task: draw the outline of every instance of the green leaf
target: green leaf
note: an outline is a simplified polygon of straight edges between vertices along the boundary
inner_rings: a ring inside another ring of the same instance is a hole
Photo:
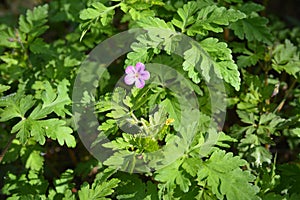
[[[29,156],[26,162],[26,163],[25,167],[33,170],[39,171],[43,168],[44,158],[41,156],[41,152],[37,151],[32,151]]]
[[[219,78],[223,79],[237,90],[241,89],[240,88],[240,74],[237,66],[234,62],[232,58],[231,51],[224,42],[220,42],[215,38],[208,38],[200,42],[201,48],[193,44],[191,48],[184,52],[184,58],[185,60],[183,64],[183,70],[188,71],[188,75],[195,83],[199,83],[198,72],[195,72],[194,68],[197,68],[203,72],[201,74],[205,80],[209,82],[211,78],[210,74],[210,70],[213,69],[215,73]],[[203,48],[204,50],[200,49]]]
[[[222,32],[223,32],[223,28],[220,26],[227,26],[231,23],[235,22],[238,20],[245,18],[246,16],[245,14],[237,10],[231,9],[227,9],[224,7],[217,7],[216,5],[212,5],[202,8],[198,13],[198,15],[196,20],[194,24],[188,29],[187,34],[192,36],[196,34],[205,35],[207,35],[208,31],[212,31],[217,33]]]
[[[130,10],[129,8],[129,13],[132,19],[134,20],[138,20],[142,18],[153,17],[155,16],[155,12],[152,10],[142,10],[142,11],[132,8]]]
[[[64,66],[67,67],[71,67],[78,66],[82,63],[81,62],[78,58],[74,57],[74,55],[72,56],[67,56],[64,60]]]
[[[179,185],[181,190],[184,192],[188,192],[189,188],[191,185],[191,183],[189,179],[187,178],[185,173],[181,170],[179,170],[179,166],[183,163],[181,162],[183,161],[177,160],[176,161],[169,165],[156,171],[155,176],[155,180],[159,181],[163,183],[170,189],[173,189],[177,186],[175,185]]]
[[[105,13],[106,8],[102,3],[98,2],[96,3],[98,4],[95,4],[91,5],[95,8],[88,8],[84,10],[83,9],[80,13],[80,17],[82,20],[93,19],[98,17],[103,13]]]
[[[100,18],[101,25],[104,26],[108,25],[111,21],[112,23],[112,19],[115,13],[114,9],[120,5],[120,4],[110,7],[106,7],[106,6],[99,2],[93,2],[90,7],[85,9],[81,11],[79,16],[80,18],[81,19],[87,21],[81,25],[84,30],[83,30],[80,38],[80,42],[84,36],[94,23],[96,23]]]
[[[254,181],[255,177],[251,175],[249,171],[241,171],[240,166],[246,165],[246,162],[238,157],[233,157],[233,153],[227,153],[226,155],[224,151],[219,150],[214,152],[208,160],[203,163],[203,167],[198,171],[198,178],[200,182],[205,180],[208,186],[211,187],[212,191],[217,197],[219,199],[223,199],[226,195],[226,199],[230,200],[241,199],[249,200],[260,199],[256,194],[259,188],[249,183]]]
[[[23,15],[20,16],[19,21],[19,27],[21,32],[28,34],[28,37],[33,38],[37,37],[45,32],[49,27],[48,25],[44,25],[47,23],[48,11],[48,4],[44,4],[46,5],[36,7],[31,11],[32,10],[27,10],[26,15],[26,17]]]
[[[172,21],[173,24],[182,30],[182,32],[185,32],[186,28],[187,27],[193,24],[196,20],[194,16],[198,9],[198,5],[196,2],[192,1],[186,4],[181,8],[179,8],[177,12],[180,18],[181,18],[180,20],[175,18]]]
[[[59,83],[57,87],[57,91],[55,92],[48,81],[47,80],[44,84],[45,90],[42,94],[42,96],[43,104],[42,109],[46,109],[45,108],[53,110],[58,116],[65,117],[65,114],[71,115],[71,114],[65,107],[66,105],[70,105],[71,104],[71,100],[68,93],[69,91],[68,86],[71,84],[65,79]]]
[[[38,171],[34,170],[27,170],[30,172],[26,173],[20,173],[19,171],[18,175],[15,175],[9,172],[6,176],[6,183],[2,189],[3,193],[7,195],[9,197],[6,199],[40,199],[40,197],[44,195],[41,194],[45,194],[49,185],[48,181],[44,180],[43,176],[40,175]]]
[[[92,200],[92,196],[94,191],[91,189],[90,188],[89,184],[86,182],[84,182],[81,187],[82,188],[78,191],[78,195],[79,199],[83,200],[87,199],[91,199]],[[95,199],[98,197],[94,198]]]
[[[147,102],[149,97],[148,96],[150,89],[149,87],[145,87],[141,89],[139,89],[135,87],[135,88],[132,89],[133,97],[130,98],[130,100],[132,103],[133,104],[131,108],[131,111],[133,111],[137,110],[143,106],[144,106],[146,102]]]
[[[13,127],[11,131],[11,133],[15,133],[18,132],[16,136],[16,138],[20,138],[21,143],[24,144],[26,143],[28,138],[29,138],[30,134],[30,126],[31,128],[29,121],[25,120],[23,120],[21,121],[14,126]]]
[[[249,41],[260,41],[268,44],[269,43],[271,42],[271,36],[269,28],[267,27],[268,19],[267,19],[263,17],[250,17],[242,19],[241,19],[231,24],[230,27],[239,38],[243,40],[245,38]]]
[[[0,96],[2,96],[2,93],[10,89],[10,86],[6,85],[0,84]]]
[[[251,43],[247,44],[247,47],[244,43],[240,43],[234,42],[230,44],[233,48],[233,52],[236,53],[242,54],[237,57],[237,63],[239,67],[246,67],[255,66],[258,62],[259,60],[263,60],[265,57],[265,46],[261,44],[256,43],[254,44]]]
[[[240,81],[241,83],[240,74],[238,68],[233,59],[231,54],[231,50],[227,47],[227,44],[223,42],[219,42],[218,39],[214,38],[208,38],[200,42],[200,46],[208,53],[210,57],[214,62],[213,61],[214,70],[217,76],[225,81],[235,88],[238,91],[240,88]],[[209,66],[204,66],[207,67]]]
[[[165,109],[160,109],[152,115],[149,116],[149,133],[151,133],[151,135],[156,136],[159,140],[163,140],[164,137],[166,133],[166,128],[167,130],[165,123],[167,119],[167,117]]]
[[[253,124],[253,125],[257,122],[255,121],[259,118],[255,115],[253,114],[255,113],[251,113],[244,111],[238,110],[236,111],[238,115],[241,119],[241,121],[248,124]]]
[[[257,12],[263,11],[265,8],[264,6],[257,3],[251,2],[244,2],[244,3],[240,5],[239,10],[240,10],[244,13],[248,15],[257,15]]]
[[[67,127],[58,127],[60,128],[56,130],[58,131],[62,131],[59,135],[57,139],[60,145],[63,146],[61,145],[65,144],[69,147],[74,147],[76,146],[76,142],[74,136],[70,134],[74,131],[71,128]]]
[[[63,200],[76,200],[75,196],[72,192],[71,190],[66,190],[66,192],[64,194],[64,198],[61,199]]]
[[[300,128],[295,128],[290,130],[292,134],[300,138]]]
[[[111,134],[113,134],[117,132],[118,128],[117,120],[111,119],[106,120],[105,122],[101,123],[101,124],[98,128],[98,130],[105,131],[105,132],[107,135],[107,136]]]
[[[93,2],[95,3],[92,3],[90,8],[85,9],[80,12],[80,19],[85,20],[95,19],[100,17],[100,20],[103,26],[107,25],[112,19],[113,14],[114,16],[114,10],[115,6],[109,7],[104,6],[102,3],[98,2]]]
[[[54,180],[54,184],[56,192],[59,193],[64,194],[69,188],[70,190],[72,186],[75,185],[70,182],[73,180],[74,176],[73,170],[69,169],[68,169],[60,175],[60,178]]]
[[[65,117],[66,114],[71,115],[71,113],[64,107],[71,104],[71,99],[69,98],[68,91],[69,91],[68,87],[69,83],[68,81],[64,79],[58,84],[57,89],[58,90],[54,90],[51,85],[47,80],[43,84],[43,89],[41,90],[42,94],[41,93],[41,98],[43,102],[42,106],[37,106],[32,112],[30,116],[31,118],[35,120],[44,118],[49,114],[54,111],[58,116]]]
[[[38,38],[36,39],[31,43],[29,47],[30,51],[34,53],[35,54],[48,54],[50,53],[49,46],[50,48],[49,44],[45,43],[42,38]]]
[[[233,138],[228,135],[227,135],[223,132],[219,132],[218,135],[218,141],[216,145],[222,147],[229,148],[231,147],[230,143],[235,142],[237,142],[237,140]]]
[[[106,160],[104,162],[105,165],[115,167],[113,168],[118,168],[124,171],[128,171],[128,172],[132,173],[136,166],[136,158],[137,154],[135,152],[131,152],[127,150],[123,150],[115,152],[111,157],[110,157]],[[105,147],[107,147],[106,145]]]
[[[61,146],[65,144],[69,147],[75,147],[76,145],[76,141],[74,136],[70,134],[74,131],[69,127],[65,126],[66,122],[65,121],[53,118],[54,119],[42,120],[35,123],[39,123],[43,124],[41,125],[45,131],[45,134],[49,137],[53,139],[57,139],[59,143]]]
[[[224,7],[218,7],[214,5],[212,5],[200,10],[197,20],[202,19],[200,20],[205,20],[205,21],[214,23],[220,25],[229,25],[230,22],[234,22],[238,20],[246,17],[247,16],[243,13],[237,10],[232,9],[228,9],[228,10]]]
[[[281,118],[276,115],[277,114],[272,113],[268,113],[266,114],[262,114],[260,117],[259,124],[261,125],[265,124],[269,124],[271,122],[275,120],[278,122],[276,123],[275,123],[273,127],[274,127],[283,119],[279,120],[277,120]]]
[[[244,173],[240,173],[242,172],[238,169],[239,170],[235,170],[225,178],[228,180],[229,178],[229,182],[221,184],[221,192],[226,194],[226,196],[228,200],[241,199],[250,199],[248,200],[261,199],[255,194],[259,191],[258,187],[248,183],[246,182],[253,181],[254,176],[249,173],[251,172]],[[222,182],[226,181],[222,178]]]
[[[195,177],[196,176],[198,171],[201,167],[202,160],[201,160],[198,158],[186,158],[183,163],[182,166],[183,169],[193,177]]]
[[[18,94],[12,94],[1,98],[0,101],[0,107],[4,107],[4,109],[2,110],[0,110],[0,121],[7,121],[13,118],[18,117],[24,119],[27,111],[34,106],[35,102],[32,96],[30,95],[28,95],[26,96],[20,93],[16,93]]]
[[[260,57],[256,54],[252,53],[254,54],[252,54],[248,56],[243,55],[239,56],[238,55],[238,59],[237,62],[238,66],[242,67],[246,67],[253,66],[256,64],[257,64],[257,63],[261,57]]]
[[[45,134],[44,129],[48,126],[42,126],[44,125],[42,121],[42,124],[41,121],[37,121],[30,124],[30,128],[31,130],[30,135],[34,137],[34,139],[42,145],[44,145],[46,140],[45,138]],[[27,121],[29,121],[28,119]]]
[[[296,78],[300,76],[297,74],[300,70],[300,54],[297,47],[292,44],[288,39],[286,39],[284,44],[280,44],[276,46],[273,52],[274,56],[272,60],[272,66],[276,71],[280,72],[284,71],[291,75],[292,75]]]
[[[186,51],[184,53],[184,58],[185,60],[182,65],[183,66],[183,70],[188,72],[189,79],[190,77],[195,84],[199,83],[200,81],[200,80],[198,72],[196,72],[194,68],[198,65],[199,65],[199,62],[202,58],[203,57],[199,51],[199,48],[195,47],[197,46],[192,45],[192,47]],[[210,67],[208,65],[204,67],[201,67],[205,65],[205,59],[203,59],[204,64],[202,65],[200,65],[202,71],[202,76],[207,79],[209,80],[210,77],[209,74]],[[209,64],[209,62],[206,63]]]
[[[21,45],[19,41],[20,39],[17,34],[18,33],[16,29],[15,30],[14,32],[12,28],[6,28],[8,29],[0,30],[0,46],[2,46],[10,48],[21,48]]]
[[[185,177],[184,173],[183,171],[179,171],[180,174],[182,174],[177,176],[175,182],[176,180],[176,185],[177,183],[180,187],[180,189],[184,192],[188,192],[189,190],[190,185],[191,187],[191,183],[189,179],[190,178]]]
[[[27,116],[27,111],[32,108],[35,103],[34,99],[31,95],[25,96],[18,93],[18,94],[2,98],[0,102],[0,107],[5,107],[0,114],[0,121],[6,121],[13,118],[18,117],[22,119],[19,122],[13,126],[11,132],[13,133],[17,133],[17,138],[20,138],[20,141],[24,144],[30,136],[33,136],[36,141],[43,145],[45,142],[45,135],[54,139],[58,139],[60,145],[63,145],[65,142],[69,147],[73,147],[76,145],[75,138],[70,134],[74,131],[70,128],[65,126],[66,122],[62,120],[54,119],[56,118],[45,120],[38,120],[47,116],[47,114],[51,113],[53,109],[43,109],[41,105],[39,105]],[[66,101],[69,103],[70,99],[65,97],[67,93],[64,87],[58,87],[59,94],[57,98],[53,90],[51,96],[45,94],[43,98],[50,98],[50,105],[48,99],[44,99],[46,100],[45,107],[52,108],[57,105],[53,110],[60,111],[56,108],[62,109]],[[52,102],[53,98],[56,99]]]
[[[176,31],[175,30],[172,24],[171,23],[167,23],[162,19],[161,19],[154,17],[146,17],[148,18],[143,18],[138,21],[137,22],[138,25],[143,28],[152,28],[167,29],[172,31]]]
[[[123,174],[119,174],[118,178],[120,179],[120,183],[116,190],[117,195],[117,199],[132,200],[138,199],[149,200],[158,200],[157,191],[156,185],[150,181],[147,181],[145,184],[142,180],[138,175],[134,174],[122,173]]]
[[[110,199],[106,197],[110,195],[114,192],[114,187],[115,189],[120,181],[120,180],[116,178],[113,178],[109,180],[107,179],[116,171],[113,169],[108,168],[102,172],[98,173],[91,187],[90,186],[87,182],[83,183],[80,190],[78,191],[78,195],[79,199],[86,200],[86,199],[97,200],[103,200]]]
[[[133,66],[138,62],[146,63],[148,60],[150,56],[149,57],[148,52],[150,48],[151,47],[147,47],[149,46],[140,42],[134,42],[133,44],[132,42],[131,48],[133,51],[128,53],[127,56],[127,58],[125,62],[126,66],[131,65]]]
[[[0,107],[4,107],[4,109],[0,110],[0,121],[6,121],[16,117],[18,117],[22,119],[11,128],[11,133],[17,133],[16,137],[20,139],[21,143],[25,144],[28,138],[31,136],[38,142],[42,145],[45,143],[45,136],[51,137],[53,139],[57,139],[60,145],[66,144],[69,147],[75,147],[76,143],[75,138],[70,134],[74,131],[66,125],[65,127],[66,122],[62,120],[55,118],[45,120],[41,120],[49,114],[53,112],[60,116],[64,116],[66,113],[70,113],[63,107],[72,102],[68,96],[68,88],[67,90],[68,81],[64,80],[57,86],[57,95],[51,86],[49,82],[44,82],[45,90],[41,97],[44,102],[43,105],[39,104],[36,106],[30,114],[26,113],[34,106],[35,102],[34,98],[30,95],[25,96],[20,92],[16,94],[1,98],[0,103]]]
[[[104,198],[107,196],[113,193],[115,187],[117,187],[117,186],[120,181],[117,179],[113,178],[113,179],[107,181],[100,184],[93,185],[93,186],[91,189],[88,183],[84,182],[81,188],[78,192],[79,199],[82,200],[88,200],[86,199],[93,200],[104,200],[109,198]]]
[[[181,122],[181,111],[182,113],[179,102],[175,99],[170,99],[168,98],[164,100],[159,104],[161,105],[163,109],[167,111],[169,115],[169,118],[173,118],[174,120],[173,124],[175,129],[178,130],[180,128]]]

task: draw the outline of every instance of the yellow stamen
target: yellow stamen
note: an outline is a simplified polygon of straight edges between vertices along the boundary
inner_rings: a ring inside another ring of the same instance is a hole
[[[167,126],[168,126],[176,120],[172,118],[168,118],[165,123]]]

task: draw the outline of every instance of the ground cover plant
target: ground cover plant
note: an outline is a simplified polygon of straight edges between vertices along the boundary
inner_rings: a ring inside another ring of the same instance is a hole
[[[201,0],[197,1],[173,0],[71,0],[37,1],[32,8],[19,10],[15,15],[12,9],[7,11],[8,4],[3,4],[0,21],[0,173],[1,199],[127,199],[135,200],[149,199],[201,199],[254,200],[300,199],[300,87],[300,27],[280,20],[278,17],[266,14],[267,0],[262,4],[244,0]]]

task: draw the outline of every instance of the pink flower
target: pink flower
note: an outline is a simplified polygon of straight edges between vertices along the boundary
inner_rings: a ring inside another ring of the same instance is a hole
[[[145,80],[147,80],[150,78],[150,74],[149,72],[145,70],[145,66],[143,63],[139,62],[138,62],[135,67],[133,66],[128,66],[125,71],[126,75],[124,79],[124,80],[127,85],[131,85],[134,83],[137,88],[143,88],[145,85]]]

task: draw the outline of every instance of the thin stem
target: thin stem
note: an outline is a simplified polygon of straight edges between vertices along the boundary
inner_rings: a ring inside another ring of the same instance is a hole
[[[267,88],[268,85],[268,72],[269,71],[265,70],[265,78],[264,83]],[[270,103],[270,98],[269,98],[265,100],[266,104],[269,105]]]
[[[285,103],[286,100],[292,91],[297,81],[295,78],[291,85],[289,89],[287,90],[285,95],[281,102],[280,103],[273,112],[273,113],[277,112],[281,112],[280,111]]]
[[[16,138],[16,134],[12,135],[14,136],[11,136],[10,140],[8,142],[5,147],[0,156],[0,164],[2,160],[8,150],[11,145],[13,140]]]
[[[139,120],[138,120],[134,113],[131,111],[130,114],[132,117],[136,122],[137,123],[141,123],[146,133],[149,133],[147,132],[148,128],[147,125],[143,122],[145,121]]]
[[[130,114],[137,123],[139,122],[139,121],[133,112],[131,110]]]

